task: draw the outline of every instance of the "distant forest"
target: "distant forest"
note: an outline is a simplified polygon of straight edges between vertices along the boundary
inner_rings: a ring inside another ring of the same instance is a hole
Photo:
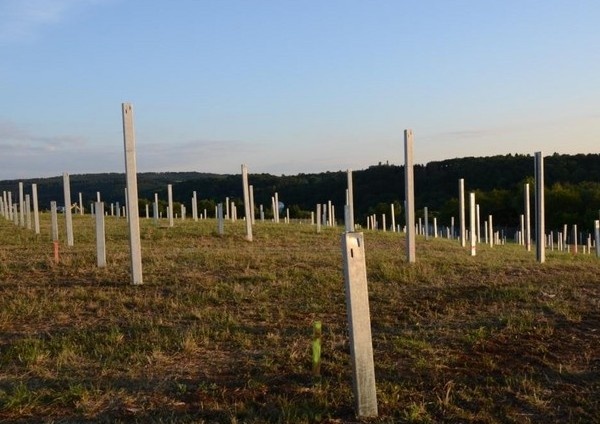
[[[449,225],[451,217],[458,217],[458,179],[465,178],[465,192],[475,192],[482,218],[493,214],[495,227],[516,228],[524,207],[524,183],[530,183],[531,207],[533,212],[534,178],[534,160],[532,155],[509,155],[502,156],[457,158],[414,166],[417,216],[422,216],[424,206],[428,207],[430,217],[437,217],[439,225]],[[554,155],[545,157],[545,180],[546,226],[549,230],[562,228],[563,224],[578,224],[583,229],[590,231],[600,212],[600,154]],[[345,202],[346,171],[278,176],[267,174],[249,174],[249,180],[254,189],[256,210],[262,204],[268,217],[272,216],[271,197],[277,191],[280,200],[289,208],[291,218],[307,218],[317,203],[326,203],[329,199],[335,204],[338,222],[343,222],[343,206]],[[190,212],[192,192],[197,190],[199,212],[206,208],[212,217],[215,205],[228,197],[240,207],[243,203],[241,175],[223,175],[193,172],[138,173],[138,186],[141,213],[145,214],[145,204],[153,201],[154,193],[158,193],[161,211],[166,208],[167,184],[172,184],[174,201],[187,206]],[[381,164],[353,172],[355,220],[364,226],[367,214],[390,214],[390,204],[395,203],[396,223],[403,223],[404,181],[404,166]],[[125,175],[117,173],[70,175],[72,199],[75,203],[81,191],[86,209],[96,198],[96,192],[100,192],[103,201],[124,203]],[[37,183],[40,207],[47,210],[52,199],[63,204],[62,176],[49,178],[24,180],[26,193],[30,192],[31,183]],[[18,180],[0,181],[0,191],[11,191],[14,199],[18,194]]]

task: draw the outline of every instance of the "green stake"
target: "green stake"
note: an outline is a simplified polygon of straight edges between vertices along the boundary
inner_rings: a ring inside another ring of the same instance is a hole
[[[321,348],[322,326],[321,321],[316,321],[313,325],[313,330],[312,353],[312,372],[314,377],[320,377],[321,353]]]

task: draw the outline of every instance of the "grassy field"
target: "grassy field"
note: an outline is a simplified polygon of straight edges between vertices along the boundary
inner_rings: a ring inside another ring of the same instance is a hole
[[[336,423],[360,422],[354,415],[340,238],[341,229],[324,229],[319,235],[311,225],[257,223],[252,244],[244,241],[244,222],[226,223],[226,236],[217,236],[215,221],[177,222],[174,228],[155,227],[150,220],[142,220],[144,286],[130,286],[126,220],[107,219],[107,268],[97,269],[93,223],[91,216],[75,216],[75,248],[61,247],[61,262],[54,264],[48,216],[43,215],[41,237],[0,218],[0,421],[21,423],[120,422],[201,422],[212,423],[313,422]],[[404,238],[394,233],[366,232],[365,237],[379,409],[380,416],[366,423],[427,422],[501,423],[600,422],[600,261],[595,256],[548,252],[546,264],[536,264],[535,254],[517,246],[480,247],[474,258],[455,241],[417,239],[417,264],[405,263]],[[316,319],[323,322],[323,376],[317,380],[311,376],[311,326]]]

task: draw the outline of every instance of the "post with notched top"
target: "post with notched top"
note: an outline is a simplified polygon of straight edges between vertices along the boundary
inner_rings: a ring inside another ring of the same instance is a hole
[[[534,157],[535,179],[535,202],[536,224],[536,258],[539,263],[545,263],[545,222],[544,199],[544,168],[542,152],[536,152]]]
[[[414,181],[413,158],[413,132],[411,128],[404,131],[405,168],[405,200],[406,204],[405,208],[406,224],[406,249],[407,259],[410,264],[416,262],[415,236]]]
[[[125,161],[127,185],[127,212],[129,228],[132,281],[133,286],[143,284],[141,249],[141,243],[139,223],[138,196],[135,142],[135,138],[133,122],[133,106],[129,103],[123,103],[122,107]]]
[[[353,380],[353,388],[355,399],[357,417],[374,417],[378,415],[371,329],[366,270],[365,252],[363,238],[363,233],[351,232],[345,232],[342,236],[342,252],[344,264],[346,303],[349,328],[349,333]]]

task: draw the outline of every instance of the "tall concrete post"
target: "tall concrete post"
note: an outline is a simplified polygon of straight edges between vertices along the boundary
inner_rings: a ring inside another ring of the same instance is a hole
[[[278,223],[279,223],[280,218],[279,215],[279,203],[278,192],[275,192],[274,195],[274,201],[275,211],[274,209],[275,217],[275,222]]]
[[[475,197],[475,193],[471,192],[469,195],[470,199],[470,222],[469,220],[470,227],[469,231],[470,239],[470,252],[471,256],[476,256],[477,231],[476,230],[476,212]]]
[[[480,215],[480,208],[479,204],[476,204],[476,241],[477,243],[481,243],[481,234]]]
[[[217,228],[219,236],[224,234],[224,222],[223,209],[223,205],[224,204],[220,203],[217,206],[216,217],[217,215]]]
[[[394,204],[392,203],[391,202],[390,207],[391,219],[392,231],[395,232],[396,232],[395,212]]]
[[[536,258],[539,263],[545,263],[545,216],[544,193],[544,166],[542,152],[535,152],[535,185],[536,225]]]
[[[459,234],[461,246],[464,247],[466,246],[466,242],[465,211],[465,203],[464,184],[464,180],[462,177],[459,181],[459,214],[460,234]]]
[[[31,198],[29,194],[28,194],[26,195],[25,196],[25,215],[26,227],[27,229],[32,230],[31,208]]]
[[[530,187],[528,183],[524,185],[524,211],[525,229],[524,238],[525,246],[527,251],[531,251],[531,228],[530,205]]]
[[[345,232],[342,236],[342,252],[344,264],[346,303],[348,320],[354,394],[356,407],[356,413],[358,417],[374,417],[378,415],[372,341],[368,293],[364,242],[362,233]]]
[[[346,225],[346,231],[354,232],[355,228],[354,220],[353,197],[353,183],[352,170],[348,168],[347,173],[347,183],[348,219],[349,222]]]
[[[66,231],[67,235],[67,246],[74,246],[73,226],[72,222],[71,201],[70,183],[69,174],[65,172],[63,175],[64,197],[65,209]]]
[[[251,211],[250,193],[248,181],[248,172],[247,165],[243,164],[241,165],[242,179],[243,188],[244,204],[245,212],[246,234],[246,239],[249,241],[253,241],[252,224],[252,217],[253,213]]]
[[[168,212],[169,226],[172,227],[174,226],[174,215],[173,202],[172,185],[170,184],[169,183],[167,187],[168,191]]]
[[[153,217],[155,225],[158,225],[159,216],[158,199],[158,194],[154,192],[153,216]]]
[[[494,243],[494,239],[493,224],[492,215],[489,215],[488,218],[488,223],[489,231],[488,229],[489,239],[489,243],[490,247],[493,247]]]
[[[416,262],[415,233],[415,215],[414,192],[413,148],[413,133],[412,129],[406,129],[404,132],[405,172],[405,199],[406,204],[405,208],[406,224],[406,249],[407,259],[410,264]]]
[[[13,218],[13,207],[12,196],[12,192],[9,191],[8,194],[8,203],[9,219],[12,220]]]
[[[141,243],[139,220],[138,197],[136,156],[134,127],[133,122],[133,106],[129,103],[123,103],[122,107],[125,161],[125,167],[127,183],[127,212],[129,228],[130,244],[130,252],[132,279],[132,284],[138,285],[143,283],[142,266]]]

